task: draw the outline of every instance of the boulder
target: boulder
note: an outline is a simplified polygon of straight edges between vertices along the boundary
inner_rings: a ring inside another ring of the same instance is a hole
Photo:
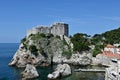
[[[27,51],[21,50],[19,49],[15,54],[12,59],[10,63],[8,64],[11,66],[24,67],[25,67],[28,61],[29,52]]]
[[[60,53],[56,54],[53,56],[53,62],[56,63],[61,63],[66,61],[68,59],[64,56],[61,55],[63,54],[58,54]]]
[[[29,64],[27,64],[25,70],[21,73],[23,78],[26,79],[31,79],[39,77],[39,75],[36,69],[33,65]]]
[[[51,79],[55,79],[59,77],[62,77],[67,76],[71,74],[71,69],[69,65],[67,64],[58,64],[56,69],[55,70],[52,74],[48,74],[48,78]]]
[[[25,51],[24,49],[18,49],[14,56],[13,57],[10,63],[9,62],[9,66],[13,66],[22,67],[26,67],[26,66],[29,62],[35,65],[35,66],[39,66],[43,63],[41,62],[45,62],[45,58],[40,54],[39,53],[37,57],[34,55],[28,50]]]
[[[92,64],[90,65],[97,65],[101,64],[100,60],[95,57],[93,57],[92,60]]]
[[[92,59],[90,59],[86,54],[82,54],[78,53],[77,54],[73,54],[70,59],[69,62],[70,63],[74,65],[80,65],[85,66],[91,64]]]

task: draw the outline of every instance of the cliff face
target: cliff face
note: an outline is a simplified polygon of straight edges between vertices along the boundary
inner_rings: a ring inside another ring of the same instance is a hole
[[[21,43],[18,50],[15,54],[12,60],[9,65],[14,65],[18,67],[25,67],[26,64],[31,63],[35,65],[36,66],[46,66],[52,63],[52,62],[56,63],[60,63],[65,60],[67,60],[68,57],[69,59],[72,54],[72,47],[73,47],[71,43],[67,43],[71,41],[69,40],[66,41],[66,37],[65,39],[64,36],[55,36],[51,34],[46,34],[40,33],[42,34],[37,33],[39,34],[32,34],[28,37],[25,37],[25,38],[21,40]]]

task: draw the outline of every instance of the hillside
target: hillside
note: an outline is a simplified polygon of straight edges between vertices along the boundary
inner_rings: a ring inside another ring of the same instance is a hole
[[[116,29],[104,32],[104,33],[99,34],[95,34],[91,39],[91,45],[94,45],[95,47],[93,50],[93,56],[97,56],[96,55],[101,53],[101,49],[102,51],[106,45],[109,44],[115,44],[120,43],[120,28]]]
[[[92,38],[92,40],[94,41],[94,45],[95,44],[99,42],[102,42],[106,44],[115,44],[120,42],[120,28],[116,29],[108,31],[107,31],[101,34],[95,34]]]

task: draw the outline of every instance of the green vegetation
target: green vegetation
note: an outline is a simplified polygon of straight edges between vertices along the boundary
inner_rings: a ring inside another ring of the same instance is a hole
[[[43,48],[40,48],[39,51],[42,55],[45,53]]]
[[[88,36],[89,38],[89,35],[81,33],[76,33],[78,34],[73,35],[73,37],[71,37],[71,42],[72,42],[74,46],[73,50],[75,51],[79,51],[79,52],[91,49],[89,48],[90,42]]]
[[[69,46],[64,38],[63,39],[63,44]]]
[[[56,38],[60,39],[60,36],[56,35]]]
[[[27,37],[29,38],[35,34],[31,34]]]
[[[66,56],[68,60],[70,58],[72,54],[71,50],[65,51],[63,49],[63,56]]]
[[[103,41],[103,39],[101,35],[99,34],[95,34],[91,39],[91,43],[92,45],[101,44]]]
[[[102,34],[101,36],[105,37],[105,43],[113,44],[118,43],[120,42],[120,28],[116,29],[113,30],[109,31],[108,31]]]
[[[67,57],[69,59],[71,57],[72,53],[71,47],[70,46],[66,41],[63,36],[63,45],[68,47],[68,50],[66,52],[64,48],[63,50],[63,55]]]
[[[96,57],[96,55],[102,53],[101,49],[102,45],[95,45],[95,48],[93,50],[93,57]]]
[[[71,37],[71,40],[74,46],[74,49],[72,50],[76,51],[80,51],[78,52],[82,51],[89,50],[89,46],[92,45],[96,46],[95,47],[93,50],[93,56],[95,56],[100,53],[101,53],[101,51],[105,46],[107,44],[113,44],[120,43],[120,28],[116,29],[109,31],[104,32],[106,33],[99,34],[95,34],[93,37],[89,38],[89,37],[87,34],[79,33],[76,34],[72,36],[74,37]]]
[[[43,33],[39,33],[37,34],[32,34],[31,36],[31,40],[37,40],[41,38],[45,38],[47,36]]]
[[[38,50],[35,45],[31,45],[30,44],[29,49],[33,55],[38,56]]]
[[[24,43],[26,41],[26,37],[24,37],[21,41],[21,43]]]
[[[103,50],[105,46],[104,40],[104,36],[103,38],[100,34],[95,34],[91,39],[91,45],[94,45],[95,47],[93,50],[93,57],[96,57],[96,55],[102,53],[101,49],[102,50]]]
[[[28,45],[24,43],[23,44],[25,49],[28,49]]]
[[[21,41],[22,44],[23,42],[24,47],[22,48],[27,49],[28,49],[28,46],[29,40],[25,39],[27,38],[25,36]]]
[[[45,52],[43,48],[41,48],[37,50],[41,53],[39,54],[43,55],[46,59],[48,56]]]
[[[32,34],[27,38],[31,38],[31,40],[38,40],[42,38],[47,38],[48,39],[52,37],[54,37],[54,35],[49,33],[43,34],[45,33],[38,33],[36,34]]]
[[[45,37],[47,36],[43,33],[42,33],[38,34],[38,35],[44,38]]]
[[[96,34],[91,38],[93,38],[95,43],[98,42],[97,40],[99,40],[99,43],[101,40],[102,43],[107,44],[112,44],[119,43],[120,41],[120,28],[116,29],[110,31],[106,31],[105,33],[100,34]]]
[[[93,51],[93,54],[94,58],[97,54],[101,53],[101,51],[106,45],[107,44],[113,44],[120,43],[120,28],[112,30],[111,31],[107,31],[101,34],[95,34],[91,39],[91,45],[95,45],[95,47]]]
[[[48,33],[46,37],[49,39],[49,38],[54,37],[54,35],[49,33]]]

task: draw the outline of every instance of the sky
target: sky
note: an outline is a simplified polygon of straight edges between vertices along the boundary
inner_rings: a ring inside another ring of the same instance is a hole
[[[86,33],[90,35],[99,34],[106,31],[118,28],[120,27],[120,0],[0,0],[0,43],[19,43],[22,38],[25,37],[27,30],[28,30],[38,25],[44,25],[48,26],[56,22],[63,22],[69,24],[69,34],[72,35],[76,33]]]

